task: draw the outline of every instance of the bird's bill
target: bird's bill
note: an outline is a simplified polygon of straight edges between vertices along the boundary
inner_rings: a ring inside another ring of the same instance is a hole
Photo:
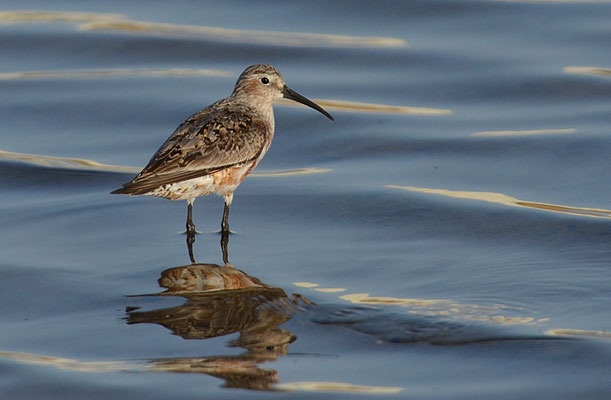
[[[285,85],[283,88],[283,97],[298,102],[314,109],[318,111],[324,115],[331,120],[334,121],[334,118],[326,111],[321,107],[315,103],[303,96],[289,88]]]

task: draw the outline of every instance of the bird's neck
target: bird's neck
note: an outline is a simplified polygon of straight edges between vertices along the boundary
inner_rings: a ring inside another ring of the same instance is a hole
[[[275,122],[273,108],[271,99],[267,99],[262,96],[249,96],[242,93],[238,94],[234,93],[228,100],[237,102],[246,105],[256,113],[266,124],[268,128],[271,132],[273,134]]]

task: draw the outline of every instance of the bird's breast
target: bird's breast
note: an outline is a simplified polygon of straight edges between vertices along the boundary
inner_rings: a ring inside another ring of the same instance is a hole
[[[238,166],[231,167],[211,174],[212,182],[214,188],[214,192],[220,195],[224,195],[232,193],[252,170],[258,162],[259,160]]]

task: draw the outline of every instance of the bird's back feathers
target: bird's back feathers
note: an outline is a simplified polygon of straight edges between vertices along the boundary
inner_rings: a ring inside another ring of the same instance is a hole
[[[204,176],[231,167],[254,161],[259,157],[271,132],[259,114],[248,105],[231,103],[225,99],[197,112],[183,122],[155,153],[147,165],[134,179],[111,193],[136,195],[145,194],[164,185]]]

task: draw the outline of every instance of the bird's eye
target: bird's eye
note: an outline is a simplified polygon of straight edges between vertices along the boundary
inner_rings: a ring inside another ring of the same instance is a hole
[[[269,84],[270,81],[269,80],[267,77],[264,77],[260,79],[261,83],[265,84]]]

